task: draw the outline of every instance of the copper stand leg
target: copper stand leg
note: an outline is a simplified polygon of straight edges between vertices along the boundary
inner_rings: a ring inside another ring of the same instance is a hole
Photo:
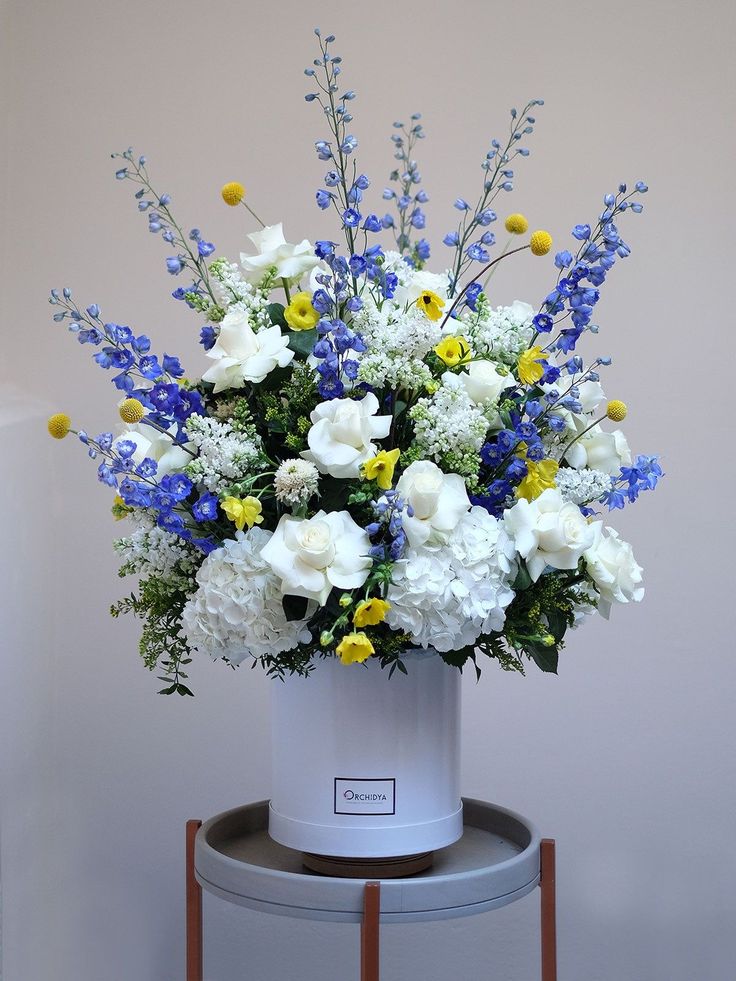
[[[361,981],[379,981],[379,928],[380,906],[380,881],[366,882],[364,893],[364,911],[361,926]]]
[[[555,839],[542,839],[540,847],[541,923],[541,965],[542,981],[557,981],[556,924],[556,881],[555,858]]]
[[[194,865],[194,848],[196,834],[202,823],[198,820],[188,820],[186,826],[186,981],[202,981],[203,973],[202,940],[202,895],[201,888],[195,878]]]

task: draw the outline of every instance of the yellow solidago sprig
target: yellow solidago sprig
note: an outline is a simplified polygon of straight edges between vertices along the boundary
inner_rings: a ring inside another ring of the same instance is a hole
[[[263,520],[261,502],[253,496],[248,496],[243,499],[231,496],[224,499],[221,503],[222,509],[226,515],[235,525],[237,529],[242,531],[246,524],[249,530],[256,524],[261,524]]]
[[[346,634],[336,648],[336,653],[343,664],[362,663],[375,652],[373,645],[365,633],[359,631]]]
[[[505,221],[505,227],[508,232],[515,235],[525,234],[529,227],[529,223],[526,217],[523,214],[515,213],[508,216]]]
[[[542,377],[544,373],[544,367],[540,362],[546,359],[546,355],[541,346],[535,345],[521,353],[517,366],[519,379],[523,384],[530,385],[536,384]]]
[[[353,617],[353,622],[356,627],[362,628],[368,626],[374,626],[384,621],[387,613],[391,605],[388,601],[375,597],[360,602],[356,608]]]
[[[544,490],[555,488],[555,479],[559,466],[557,461],[550,459],[544,459],[537,462],[527,459],[527,473],[516,489],[516,496],[531,502],[542,494]]]
[[[461,336],[452,336],[445,338],[435,346],[434,351],[441,360],[449,367],[454,367],[460,364],[463,364],[471,360],[472,354],[470,346],[467,340]]]
[[[421,309],[430,320],[435,321],[439,320],[442,315],[442,311],[445,305],[445,301],[437,294],[430,290],[424,290],[420,295],[416,301],[416,305]]]
[[[320,314],[314,308],[311,301],[311,293],[303,291],[294,295],[289,304],[284,311],[284,318],[291,329],[295,331],[305,331],[313,329],[320,318]]]
[[[71,430],[71,419],[66,413],[61,412],[51,415],[47,421],[47,429],[49,434],[55,439],[61,440],[66,437]]]
[[[375,480],[379,488],[383,490],[389,490],[392,486],[394,471],[400,455],[400,448],[389,450],[381,450],[373,457],[367,460],[362,466],[362,474],[366,480]]]
[[[552,236],[546,230],[536,230],[531,234],[529,246],[532,253],[536,256],[542,256],[547,254],[551,250],[553,242]]]

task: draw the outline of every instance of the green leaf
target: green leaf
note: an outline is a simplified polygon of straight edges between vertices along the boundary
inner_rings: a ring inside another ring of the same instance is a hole
[[[561,611],[555,610],[547,610],[546,615],[550,632],[558,643],[562,640],[567,629],[567,623],[564,615]]]
[[[543,645],[532,641],[525,642],[524,648],[541,670],[545,672],[557,674],[559,652],[556,646],[547,647]]]
[[[296,331],[290,330],[288,336],[288,344],[290,348],[300,355],[305,358],[311,354],[314,346],[318,339],[318,334],[316,328],[305,331]]]
[[[282,606],[287,620],[290,621],[305,619],[308,605],[308,600],[303,597],[288,595],[282,596]]]
[[[284,315],[285,306],[280,303],[275,302],[268,305],[266,308],[272,323],[281,327],[287,327],[287,324]]]
[[[517,575],[513,587],[515,592],[520,592],[526,590],[532,585],[532,581],[528,571],[524,563],[520,563]]]

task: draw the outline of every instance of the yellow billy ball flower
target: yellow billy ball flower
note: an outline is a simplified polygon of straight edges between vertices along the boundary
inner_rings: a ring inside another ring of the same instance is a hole
[[[551,235],[546,231],[542,230],[538,230],[533,232],[530,238],[530,248],[532,253],[537,256],[546,255],[551,249],[553,242]]]
[[[123,401],[119,407],[119,414],[121,419],[128,424],[133,424],[137,423],[144,417],[146,410],[142,403],[138,400],[134,398],[128,398]]]
[[[232,181],[225,184],[221,189],[221,195],[226,204],[230,206],[235,206],[241,202],[245,195],[245,189],[242,184],[236,181]]]
[[[314,329],[321,315],[315,310],[311,302],[311,294],[307,292],[298,292],[284,310],[284,316],[290,328],[296,331],[304,331]]]
[[[439,295],[430,290],[424,290],[416,301],[417,306],[423,311],[430,320],[435,321],[440,319],[445,302]]]
[[[374,653],[374,648],[371,642],[363,632],[354,632],[344,636],[342,640],[335,650],[343,664],[361,663]]]
[[[515,213],[508,216],[505,221],[505,228],[510,233],[519,235],[521,234],[525,234],[528,229],[529,225],[528,221],[524,215],[517,213]]]
[[[559,468],[558,462],[551,459],[545,459],[538,462],[527,461],[527,474],[522,480],[516,489],[516,496],[531,501],[535,499],[545,490],[555,487],[555,477]]]
[[[353,617],[353,623],[358,627],[374,626],[383,621],[391,605],[389,602],[379,598],[371,598],[360,603],[357,607]]]
[[[463,337],[447,337],[434,347],[434,351],[443,362],[450,367],[467,362],[471,357],[471,350],[467,340]]]
[[[401,449],[397,448],[389,451],[382,450],[375,456],[366,461],[362,466],[363,477],[368,480],[376,480],[378,487],[384,490],[389,490],[392,485],[394,470],[400,454]]]
[[[518,375],[521,382],[528,385],[534,384],[540,380],[544,373],[544,368],[539,362],[545,358],[545,354],[540,346],[535,345],[520,355],[518,362]]]
[[[230,496],[222,501],[221,506],[226,515],[236,526],[237,530],[242,530],[246,524],[249,529],[254,525],[262,523],[263,519],[261,512],[262,508],[261,502],[256,498],[251,496],[242,499]]]
[[[57,413],[48,418],[47,424],[47,428],[50,435],[54,438],[59,440],[65,438],[71,428],[71,419],[66,413]]]
[[[623,401],[617,400],[610,400],[607,405],[607,416],[611,421],[620,422],[626,418],[627,412],[627,406]]]

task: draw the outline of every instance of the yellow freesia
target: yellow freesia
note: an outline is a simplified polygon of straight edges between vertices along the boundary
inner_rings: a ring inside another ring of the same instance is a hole
[[[518,375],[521,382],[530,385],[534,384],[540,380],[544,373],[544,368],[539,362],[547,357],[540,346],[535,345],[521,354],[518,361]]]
[[[430,320],[435,321],[440,319],[445,302],[439,295],[430,290],[424,290],[416,301],[417,306],[421,309]]]
[[[354,632],[344,636],[342,640],[335,650],[343,664],[361,663],[374,653],[374,648],[371,642],[363,632]]]
[[[540,496],[543,491],[555,487],[555,477],[559,468],[558,462],[551,459],[545,459],[538,462],[527,461],[527,474],[522,480],[516,489],[516,496],[525,499],[530,502]]]
[[[251,495],[243,499],[230,496],[224,499],[221,503],[222,509],[226,515],[236,526],[237,530],[242,530],[246,524],[249,529],[255,524],[259,524],[263,522],[261,501]]]
[[[397,448],[390,451],[382,450],[363,464],[361,469],[366,480],[376,480],[379,488],[383,490],[391,489],[394,471],[401,450]]]
[[[390,603],[382,599],[376,597],[363,601],[357,606],[353,618],[353,623],[358,627],[374,626],[383,621],[391,605]]]
[[[435,346],[434,351],[443,362],[450,367],[469,361],[472,355],[469,343],[463,336],[444,338],[440,343]]]
[[[313,329],[321,317],[312,305],[310,293],[304,291],[296,294],[284,311],[285,320],[291,329],[297,331],[304,331]]]

